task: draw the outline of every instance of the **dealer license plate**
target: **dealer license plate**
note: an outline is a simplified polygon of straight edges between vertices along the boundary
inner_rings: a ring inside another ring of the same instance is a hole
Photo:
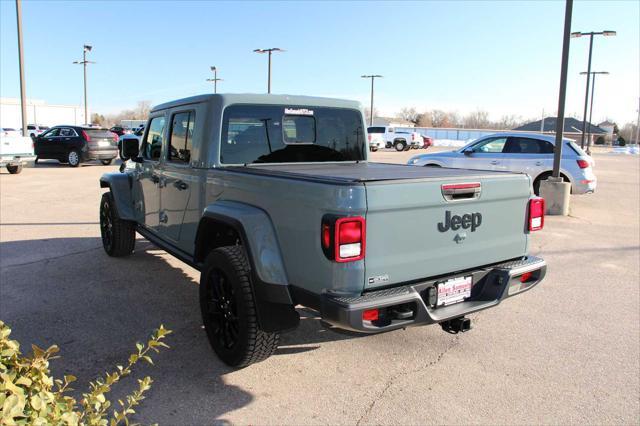
[[[471,296],[472,279],[471,275],[466,277],[462,277],[454,278],[438,284],[437,289],[437,301],[436,306],[446,306],[461,302]]]
[[[99,141],[98,144],[98,146],[102,147],[106,147],[110,146],[110,142],[108,141]]]

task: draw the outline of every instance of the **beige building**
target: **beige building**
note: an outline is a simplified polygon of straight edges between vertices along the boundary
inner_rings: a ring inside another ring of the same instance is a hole
[[[31,99],[27,99],[27,123],[50,126],[61,124],[78,125],[85,123],[84,114],[84,109],[79,105],[49,105],[44,100]],[[0,98],[0,126],[13,128],[17,129],[21,128],[21,106],[19,98]]]

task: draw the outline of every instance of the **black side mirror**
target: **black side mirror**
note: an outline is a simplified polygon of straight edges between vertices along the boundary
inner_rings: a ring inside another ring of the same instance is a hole
[[[471,156],[473,153],[474,152],[472,148],[468,148],[464,150],[463,153],[466,156]]]
[[[122,161],[132,160],[138,162],[139,156],[139,140],[136,138],[124,138],[119,141],[119,145],[120,157]]]

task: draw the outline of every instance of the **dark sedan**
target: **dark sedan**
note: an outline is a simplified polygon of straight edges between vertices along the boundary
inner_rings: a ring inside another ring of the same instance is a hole
[[[46,132],[36,137],[34,144],[36,162],[41,159],[55,159],[63,163],[67,163],[72,167],[77,167],[82,161],[99,160],[104,165],[109,165],[118,154],[118,136],[107,129],[62,125],[53,127]]]

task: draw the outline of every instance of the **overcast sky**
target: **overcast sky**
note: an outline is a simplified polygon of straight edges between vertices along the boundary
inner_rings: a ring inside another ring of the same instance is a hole
[[[556,115],[564,12],[564,1],[504,2],[171,2],[99,1],[41,2],[24,0],[23,11],[27,96],[54,104],[82,104],[82,67],[71,63],[81,58],[83,42],[95,46],[88,58],[98,63],[89,67],[89,105],[93,112],[110,113],[134,106],[140,99],[156,103],[211,91],[209,65],[219,67],[219,92],[266,92],[267,56],[251,53],[254,48],[280,47],[288,51],[273,56],[272,92],[279,93],[330,96],[353,99],[369,104],[369,82],[359,76],[372,73],[385,75],[376,85],[376,109],[388,115],[405,106],[454,110],[463,113],[477,109],[488,110],[494,119],[508,113],[533,118],[547,110],[547,115]],[[636,120],[640,91],[640,1],[575,1],[572,31],[617,30],[618,36],[594,38],[593,70],[612,73],[597,79],[593,121],[609,118],[622,123]],[[0,1],[0,96],[19,97],[15,1]],[[578,74],[587,67],[588,37],[571,41],[567,113],[582,116],[586,78]]]

